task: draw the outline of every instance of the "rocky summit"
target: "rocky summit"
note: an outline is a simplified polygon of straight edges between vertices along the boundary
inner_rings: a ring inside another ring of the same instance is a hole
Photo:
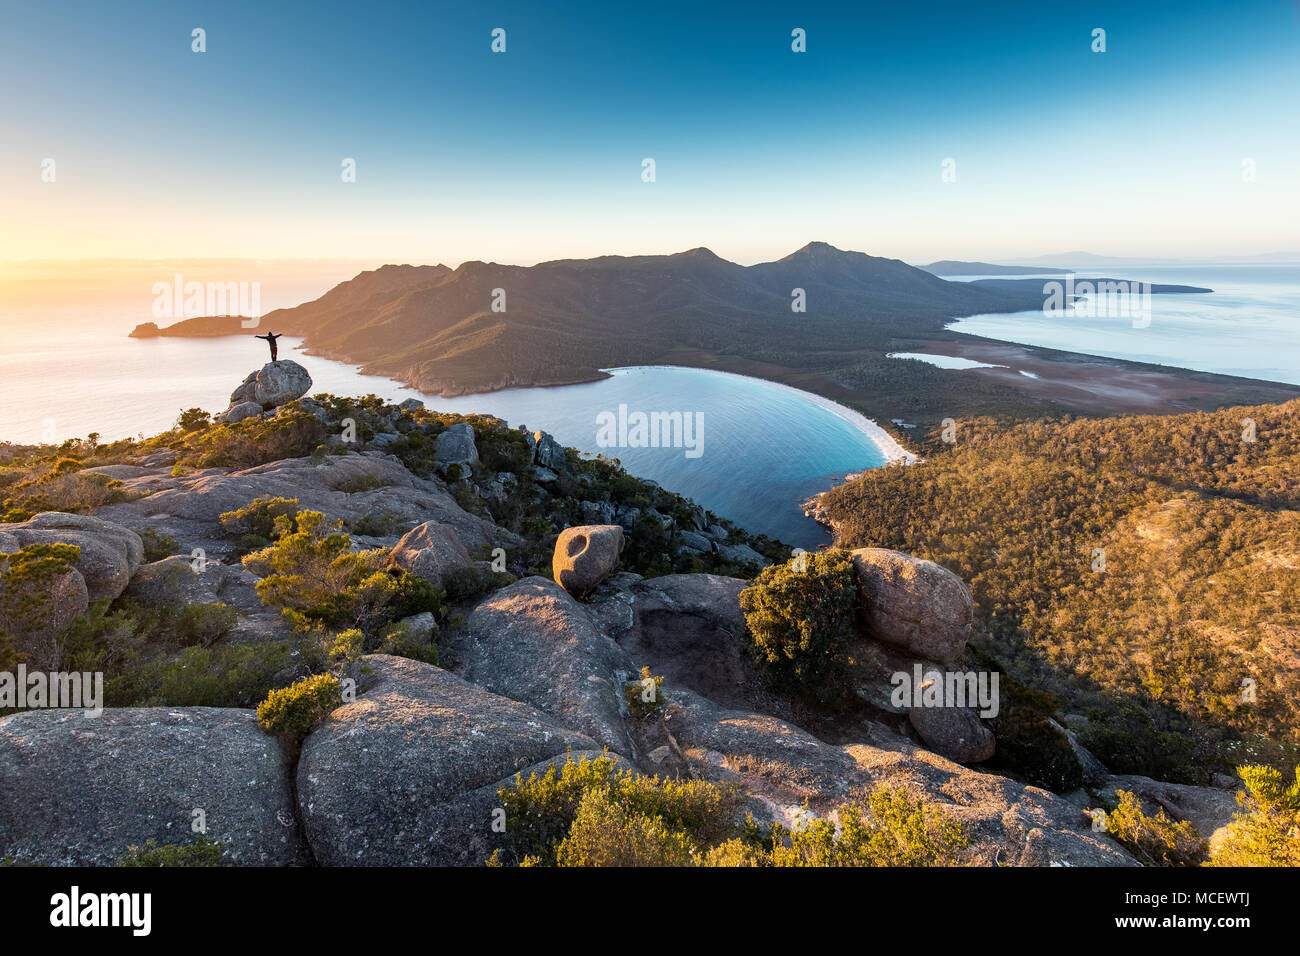
[[[977,699],[928,701],[931,683],[980,666],[969,650],[972,598],[961,578],[935,563],[879,547],[801,556],[607,463],[568,452],[546,433],[514,430],[491,418],[456,419],[422,407],[304,396],[311,381],[298,364],[281,360],[248,376],[218,421],[94,450],[78,463],[77,479],[101,493],[87,514],[47,511],[0,526],[0,625],[29,668],[106,669],[106,709],[97,719],[73,710],[21,710],[0,720],[0,856],[51,865],[112,863],[139,846],[189,844],[194,807],[205,807],[206,833],[227,862],[243,865],[480,865],[516,848],[502,808],[521,781],[562,777],[572,765],[710,786],[730,800],[727,819],[797,833],[811,816],[830,818],[881,793],[908,794],[965,834],[961,862],[978,865],[1135,865],[1134,857],[1086,813],[1106,793],[1131,790],[1210,837],[1228,825],[1235,802],[1230,788],[1183,787],[1112,774],[1059,725],[1050,730],[1088,762],[1088,777],[1051,791],[1001,759],[998,724]],[[801,608],[804,645],[836,627],[835,707],[823,707],[758,647],[791,608]],[[288,722],[306,687],[337,687],[297,723]],[[927,677],[906,702],[896,699],[898,675]],[[41,600],[22,594],[24,568],[41,580]]]
[[[231,423],[272,412],[276,409],[307,394],[312,386],[312,379],[304,366],[290,360],[278,360],[266,364],[262,368],[249,373],[245,380],[232,392],[228,409],[218,416],[218,420]]]

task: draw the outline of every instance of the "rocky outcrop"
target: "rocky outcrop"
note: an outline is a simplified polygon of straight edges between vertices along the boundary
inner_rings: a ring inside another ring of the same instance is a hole
[[[239,509],[259,497],[296,498],[303,509],[321,511],[331,518],[351,523],[371,515],[387,513],[396,524],[409,526],[427,521],[450,525],[463,545],[472,552],[497,538],[495,526],[461,508],[440,482],[414,477],[395,457],[371,451],[360,454],[330,455],[316,462],[308,458],[287,459],[243,470],[212,469],[178,477],[160,469],[145,477],[123,482],[128,490],[148,490],[151,494],[133,501],[101,508],[98,515],[137,527],[149,527],[179,539],[187,551],[197,546],[205,549],[209,558],[219,557],[231,548],[231,541],[220,526],[220,514]],[[367,488],[362,491],[339,490],[354,487]]]
[[[159,607],[215,603],[219,601],[218,595],[227,572],[227,566],[215,563],[199,563],[188,557],[177,555],[142,565],[133,577],[125,593],[143,603]]]
[[[265,409],[255,401],[244,401],[232,405],[224,412],[217,415],[215,419],[219,422],[231,424],[251,418],[260,417]]]
[[[468,471],[479,463],[474,431],[470,424],[461,422],[453,425],[438,435],[435,447],[435,459],[444,472],[453,465],[459,466],[463,472]]]
[[[250,373],[244,381],[231,395],[230,404],[232,408],[246,402],[252,402],[261,406],[263,410],[270,410],[304,396],[312,386],[311,377],[304,367],[292,360],[278,360],[267,364],[260,369]]]
[[[589,595],[600,582],[616,569],[624,546],[623,528],[618,525],[586,525],[564,529],[557,539],[553,557],[553,579],[569,593],[580,598]]]
[[[354,702],[335,710],[305,741],[298,769],[298,799],[303,826],[316,859],[323,865],[480,865],[501,839],[492,829],[493,810],[500,806],[497,790],[516,775],[564,753],[600,750],[588,737],[564,728],[534,708],[497,695],[434,666],[400,658],[372,654],[361,661],[373,678]]]
[[[55,669],[60,659],[57,637],[63,630],[88,611],[89,603],[85,579],[74,569],[54,577],[39,595],[8,595],[4,582],[0,579],[0,632],[12,638],[15,651],[25,656],[28,667],[37,670]]]
[[[277,741],[260,730],[252,710],[189,708],[106,709],[98,718],[87,718],[82,711],[25,711],[0,720],[0,848],[17,859],[51,865],[111,865],[131,847],[153,838],[160,844],[190,843],[199,837],[191,828],[196,820],[204,821],[207,837],[221,843],[227,860],[240,865],[291,865],[304,859],[291,793],[289,756]]]
[[[863,613],[868,637],[905,649],[915,656],[942,663],[952,662],[962,654],[969,636],[975,606],[969,591],[959,577],[938,564],[896,551],[874,548],[851,550],[863,597]]]
[[[101,517],[57,512],[43,512],[22,523],[0,524],[0,542],[11,541],[19,547],[37,544],[67,543],[76,546],[81,550],[74,566],[84,580],[90,601],[115,598],[123,592],[143,558],[143,543],[135,531]]]
[[[994,734],[982,722],[975,712],[966,707],[948,706],[912,706],[909,711],[909,721],[929,748],[955,762],[966,764],[977,763],[990,759],[996,751]]]
[[[462,543],[451,525],[429,521],[422,523],[401,538],[390,554],[389,561],[391,566],[410,572],[441,589],[448,575],[473,563],[472,557]]]
[[[630,741],[622,713],[622,684],[636,672],[626,652],[596,627],[582,605],[554,583],[541,577],[528,577],[496,592],[473,608],[466,630],[454,638],[450,649],[455,668],[462,677],[493,692],[535,706],[560,723],[615,751],[630,755]]]
[[[858,741],[841,746],[825,743],[793,725],[760,713],[727,710],[687,690],[672,694],[663,718],[672,749],[690,773],[720,783],[731,783],[743,788],[756,821],[776,821],[795,826],[807,810],[823,816],[847,801],[863,802],[875,786],[901,787],[937,805],[965,827],[972,840],[972,861],[988,865],[1079,866],[1131,866],[1137,863],[1109,837],[1093,833],[1079,808],[1059,797],[1000,776],[974,771],[919,747],[879,725],[864,725]]]
[[[543,431],[537,431],[533,434],[534,448],[534,460],[537,465],[555,472],[566,470],[567,460],[565,449],[549,434]]]

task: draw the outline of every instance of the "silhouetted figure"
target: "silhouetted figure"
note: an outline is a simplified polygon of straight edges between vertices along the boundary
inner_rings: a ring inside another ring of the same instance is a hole
[[[254,337],[268,341],[271,355],[271,362],[277,361],[278,350],[277,345],[277,340],[282,334],[271,333]]]

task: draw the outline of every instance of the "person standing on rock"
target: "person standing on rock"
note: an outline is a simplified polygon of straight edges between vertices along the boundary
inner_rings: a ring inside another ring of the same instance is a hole
[[[276,363],[278,354],[277,339],[283,335],[270,332],[267,334],[254,337],[268,341],[271,355],[271,361]]]

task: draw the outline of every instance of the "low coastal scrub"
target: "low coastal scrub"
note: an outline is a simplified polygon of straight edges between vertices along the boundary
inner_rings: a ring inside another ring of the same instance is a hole
[[[369,639],[380,637],[386,626],[402,618],[428,611],[441,615],[445,594],[414,574],[385,568],[389,550],[352,551],[350,536],[342,530],[341,522],[331,522],[320,512],[302,511],[294,513],[291,526],[285,515],[276,519],[280,533],[274,544],[244,557],[243,565],[261,577],[256,590],[264,603],[281,609],[286,619],[303,634],[326,629],[337,630],[358,629]]]
[[[289,686],[271,691],[257,707],[257,721],[264,730],[297,746],[317,723],[342,703],[340,681],[332,674],[319,674],[300,680]]]
[[[936,866],[960,864],[970,843],[962,827],[940,809],[903,790],[884,787],[872,791],[864,805],[845,803],[832,818],[809,817],[792,830],[775,823],[765,830],[749,819],[737,820],[743,800],[735,789],[699,780],[680,781],[618,769],[611,757],[583,758],[516,781],[498,792],[504,810],[508,849],[492,853],[488,865],[561,866]]]
[[[311,657],[280,640],[252,645],[233,645],[222,642],[238,617],[234,609],[222,604],[151,607],[125,597],[113,602],[95,602],[86,616],[73,623],[60,637],[61,665],[64,670],[105,673],[105,706],[182,706],[253,707],[272,688],[283,683],[299,664]]]
[[[1293,770],[1290,782],[1275,767],[1260,765],[1246,765],[1238,771],[1246,786],[1246,791],[1237,795],[1242,809],[1228,828],[1226,838],[1216,850],[1210,862],[1211,866],[1300,866],[1300,765]]]
[[[1106,830],[1146,866],[1191,866],[1201,864],[1207,858],[1208,846],[1194,826],[1186,821],[1176,822],[1168,818],[1163,809],[1159,809],[1154,817],[1143,813],[1141,801],[1131,792],[1120,790],[1118,806],[1106,816]]]
[[[1009,675],[1060,700],[1060,714],[1087,718],[1079,739],[1113,770],[1196,784],[1246,762],[1291,768],[1300,752],[1300,670],[1286,666],[1300,614],[1300,402],[1173,416],[1132,416],[1013,424],[985,419],[963,419],[951,443],[932,435],[917,466],[871,470],[821,497],[845,547],[885,547],[934,560],[961,575],[977,601],[974,644],[1001,661]]]
[[[186,867],[213,867],[225,865],[223,848],[219,843],[204,838],[190,843],[158,844],[156,840],[150,838],[141,846],[129,846],[127,852],[116,862],[115,866],[131,868]]]
[[[803,554],[783,564],[768,566],[740,596],[753,651],[773,682],[815,703],[833,707],[841,703],[847,691],[847,673],[852,662],[850,648],[857,605],[857,577],[851,557],[841,550],[816,554]]]

